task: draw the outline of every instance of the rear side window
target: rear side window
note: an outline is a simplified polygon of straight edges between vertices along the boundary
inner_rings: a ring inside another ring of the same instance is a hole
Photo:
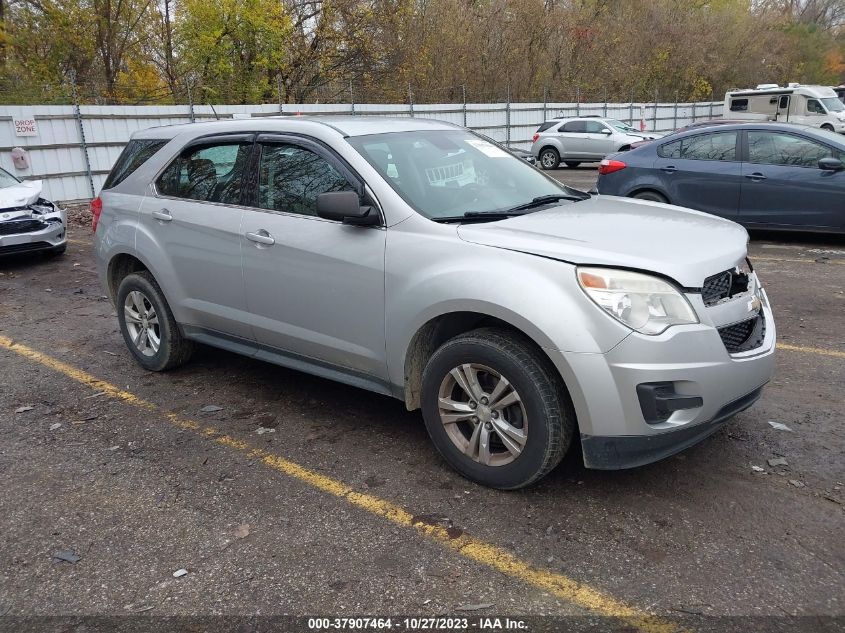
[[[231,142],[211,145],[194,146],[187,149],[166,168],[155,184],[159,194],[172,197],[236,205],[240,205],[242,189],[246,185],[244,175],[252,144],[241,142]]]
[[[118,158],[103,185],[103,189],[113,188],[122,182],[164,146],[169,140],[151,139],[130,140]]]
[[[563,125],[560,131],[570,133],[585,133],[587,130],[587,122],[583,121],[570,121]]]
[[[742,98],[744,99],[732,99],[730,103],[730,111],[748,111],[748,99]]]
[[[671,158],[693,160],[720,161],[736,161],[736,150],[737,132],[720,132],[720,133],[706,134],[694,136],[662,145],[657,150],[658,155],[663,158]]]

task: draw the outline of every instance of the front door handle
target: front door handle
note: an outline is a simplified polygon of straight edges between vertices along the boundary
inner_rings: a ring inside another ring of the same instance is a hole
[[[275,245],[275,238],[271,235],[265,229],[261,229],[255,232],[249,232],[245,233],[246,238],[258,244],[267,245]]]
[[[674,166],[670,165],[662,168],[660,169],[665,173],[670,174],[676,172],[677,170],[678,169]]]
[[[151,212],[152,217],[163,222],[169,222],[173,219],[171,214],[168,209],[163,209]]]
[[[755,182],[759,182],[764,180],[768,178],[767,177],[761,173],[757,172],[756,172],[749,174],[745,174],[745,177]]]

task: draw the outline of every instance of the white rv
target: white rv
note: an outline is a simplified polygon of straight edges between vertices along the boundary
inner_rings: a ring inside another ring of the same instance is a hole
[[[760,84],[755,89],[735,90],[726,93],[725,98],[723,117],[732,119],[769,120],[818,127],[845,134],[845,104],[837,98],[837,93],[830,87],[791,83],[785,86],[774,84]]]

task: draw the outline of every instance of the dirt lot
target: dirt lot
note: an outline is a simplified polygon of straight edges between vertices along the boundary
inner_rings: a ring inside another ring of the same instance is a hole
[[[703,443],[669,460],[627,472],[585,471],[574,453],[536,488],[507,494],[472,485],[448,469],[429,443],[419,413],[406,413],[402,402],[211,349],[203,349],[189,366],[166,374],[145,373],[131,360],[95,275],[88,227],[73,227],[68,253],[62,258],[20,257],[0,261],[0,418],[4,439],[0,448],[0,529],[0,631],[22,623],[12,617],[54,615],[389,615],[458,614],[475,620],[486,615],[613,617],[566,620],[567,628],[669,631],[700,613],[713,619],[691,621],[694,628],[728,630],[843,630],[845,600],[845,483],[845,244],[842,240],[755,236],[750,252],[775,307],[781,345],[775,377],[760,402]],[[534,630],[549,622],[559,631],[562,620],[535,620]],[[147,619],[162,631],[177,628]]]

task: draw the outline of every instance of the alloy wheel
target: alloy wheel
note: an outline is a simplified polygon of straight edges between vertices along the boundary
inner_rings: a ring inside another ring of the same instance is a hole
[[[146,356],[153,356],[158,353],[161,342],[161,331],[157,313],[151,302],[141,291],[133,290],[126,295],[123,308],[126,327],[131,339],[137,350]]]

